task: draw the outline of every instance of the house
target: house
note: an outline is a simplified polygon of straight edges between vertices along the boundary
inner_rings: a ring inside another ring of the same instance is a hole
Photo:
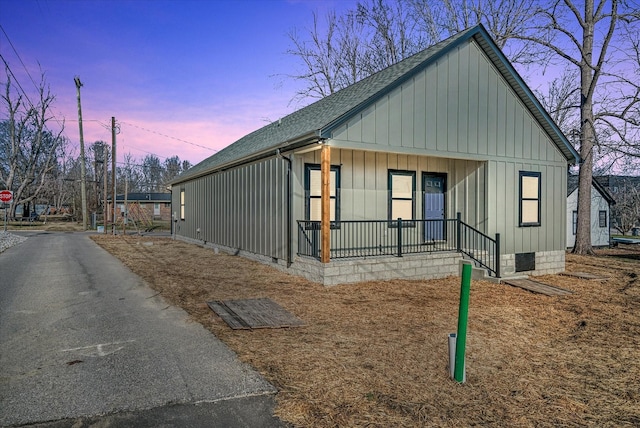
[[[611,225],[610,206],[616,203],[608,191],[595,179],[592,180],[591,197],[591,242],[593,246],[608,246],[610,243],[610,229]],[[575,244],[575,238],[577,226],[578,186],[578,176],[569,174],[567,188],[567,248],[572,248]]]
[[[611,209],[611,215],[610,224],[618,233],[627,234],[638,235],[640,231],[640,176],[608,175],[593,177],[599,184],[611,194],[616,201],[616,209]]]
[[[184,173],[170,184],[175,212],[174,238],[209,246],[265,262],[325,285],[379,279],[404,278],[434,278],[457,274],[463,257],[497,277],[519,272],[534,274],[552,273],[564,270],[566,226],[566,180],[568,164],[580,161],[577,153],[481,25],[466,30],[396,64],[247,135]]]
[[[126,196],[126,203],[129,208],[129,212],[134,214],[142,218],[146,221],[151,221],[155,220],[168,221],[172,220],[171,201],[171,193],[166,193],[141,192],[143,193],[128,193]],[[125,194],[116,195],[117,210],[121,215],[125,210]],[[109,197],[108,204],[108,221],[111,221],[113,210],[113,206]]]

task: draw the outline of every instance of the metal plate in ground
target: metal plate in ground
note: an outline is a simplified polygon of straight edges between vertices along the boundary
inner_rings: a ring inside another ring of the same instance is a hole
[[[295,327],[303,326],[304,322],[287,311],[271,299],[265,298],[258,298],[254,299],[248,299],[217,301],[207,302],[208,306],[228,324],[233,329],[249,329]]]
[[[610,279],[610,277],[601,275],[584,272],[561,272],[560,275],[578,278],[581,279],[591,280],[596,281],[606,281],[606,280]]]
[[[572,292],[564,289],[535,281],[528,279],[508,279],[501,281],[507,284],[527,290],[533,292],[553,296],[572,294]]]

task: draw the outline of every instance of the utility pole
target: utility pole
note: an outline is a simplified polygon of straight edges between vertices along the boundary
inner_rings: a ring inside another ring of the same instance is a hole
[[[79,76],[75,76],[74,81],[77,89],[78,111],[79,130],[80,142],[81,177],[81,192],[82,214],[82,222],[83,230],[87,231],[87,211],[86,188],[86,163],[84,146],[82,117],[81,106],[81,100],[80,89],[82,86]]]
[[[107,203],[108,187],[108,182],[107,178],[108,172],[108,167],[107,163],[108,155],[108,148],[106,142],[103,146],[103,179],[104,183],[103,190],[103,216],[104,234],[107,234],[107,227],[108,207]]]
[[[112,232],[114,236],[116,233],[116,211],[117,207],[116,202],[116,124],[115,117],[111,117],[112,127],[112,187],[113,185],[112,192],[113,215],[112,222]]]
[[[92,182],[93,184],[94,193],[95,201],[95,205],[92,200],[92,207],[95,211],[96,215],[99,209],[100,199],[98,189],[98,163],[101,162],[97,159],[98,155],[95,149],[98,148],[94,146],[94,154],[93,159],[94,157],[94,178]],[[96,222],[97,225],[97,219]]]

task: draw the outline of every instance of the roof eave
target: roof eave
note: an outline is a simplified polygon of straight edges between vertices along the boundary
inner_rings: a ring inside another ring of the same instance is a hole
[[[207,168],[195,174],[177,178],[167,183],[172,186],[196,179],[206,175],[225,170],[244,164],[254,162],[269,157],[275,156],[280,152],[287,152],[314,143],[321,139],[320,130],[314,130],[277,144],[261,151],[235,160]]]
[[[581,162],[580,156],[539,102],[535,96],[495,43],[482,24],[478,25],[469,29],[465,34],[430,56],[408,73],[398,78],[395,82],[379,92],[373,95],[352,109],[346,112],[325,126],[321,131],[320,135],[324,138],[330,138],[332,131],[342,125],[352,117],[365,109],[378,99],[411,78],[417,73],[469,40],[474,39],[490,58],[497,64],[500,71],[508,80],[513,79],[512,85],[521,89],[525,101],[529,101],[528,107],[532,110],[550,137],[556,144],[570,164],[576,164]]]
[[[610,205],[615,205],[616,203],[615,199],[612,196],[595,178],[592,178],[592,184],[598,191],[609,204]]]
[[[582,162],[581,157],[554,121],[540,103],[528,86],[495,43],[481,23],[475,29],[468,37],[473,37],[486,53],[498,66],[502,74],[513,87],[522,91],[524,96],[524,101],[528,102],[528,106],[545,129],[547,133],[554,141],[567,160],[569,164],[577,164]],[[509,81],[513,78],[513,82]]]

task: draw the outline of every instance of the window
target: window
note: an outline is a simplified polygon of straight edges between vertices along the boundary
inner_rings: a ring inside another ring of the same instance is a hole
[[[389,208],[388,210],[389,220],[396,220],[399,218],[410,220],[414,220],[415,204],[415,187],[416,185],[415,172],[409,171],[405,171],[389,170],[388,180]]]
[[[180,218],[181,220],[185,220],[185,190],[186,189],[182,188],[180,190]]]
[[[519,226],[541,226],[541,173],[535,172],[520,171],[519,176],[519,189],[520,193],[519,216]]]
[[[306,219],[312,221],[321,221],[321,169],[320,165],[312,164],[305,164],[305,182],[306,204]],[[340,182],[340,166],[330,166],[330,222],[339,221],[339,204]]]
[[[604,210],[600,210],[599,213],[599,227],[602,228],[606,228],[607,226],[607,212]]]
[[[572,231],[573,235],[576,235],[577,229],[577,219],[578,219],[577,215],[577,211],[574,210],[573,212],[572,223]]]

